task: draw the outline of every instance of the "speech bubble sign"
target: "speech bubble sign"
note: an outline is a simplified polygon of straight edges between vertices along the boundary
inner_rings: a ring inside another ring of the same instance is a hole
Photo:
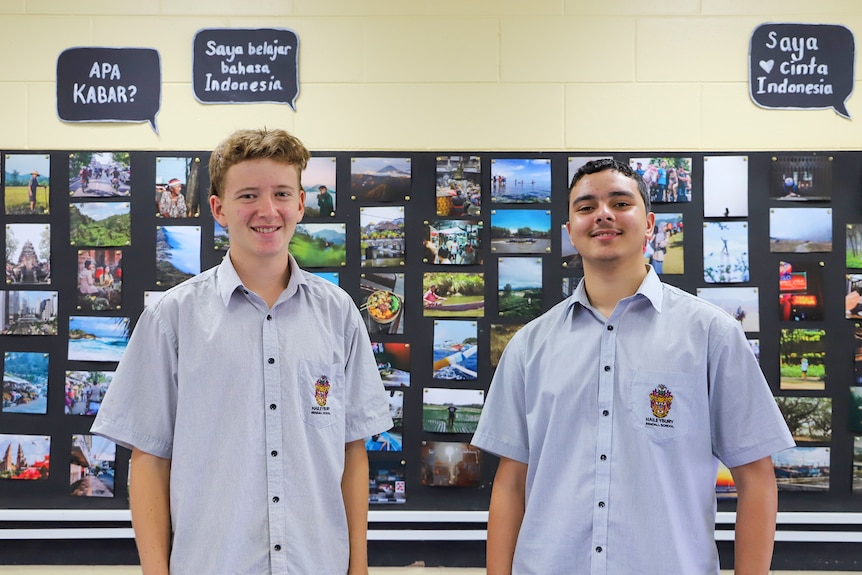
[[[61,120],[69,122],[148,122],[157,134],[156,116],[160,110],[161,92],[160,54],[154,49],[134,48],[80,47],[64,50],[58,58],[56,90],[58,115]]]
[[[854,84],[855,42],[852,32],[842,25],[786,23],[767,23],[757,27],[751,37],[749,55],[749,82],[751,99],[760,107],[775,109],[822,109],[831,108],[840,115],[849,119],[850,115],[846,108],[846,101],[852,93]]]
[[[193,85],[195,97],[202,103],[286,103],[295,110],[295,101],[298,95],[298,36],[289,29],[270,28],[266,29],[204,29],[197,32],[193,44]]]

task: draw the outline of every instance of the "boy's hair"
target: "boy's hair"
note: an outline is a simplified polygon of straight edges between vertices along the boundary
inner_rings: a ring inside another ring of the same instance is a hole
[[[572,179],[569,189],[569,193],[584,176],[608,170],[612,170],[635,181],[639,192],[644,202],[646,213],[650,213],[650,200],[649,191],[642,177],[627,164],[610,158],[604,158],[587,162],[576,172]]]
[[[209,161],[210,195],[222,196],[225,178],[229,168],[244,161],[256,159],[268,159],[295,166],[300,180],[300,189],[302,171],[306,168],[310,154],[301,141],[283,129],[241,129],[234,132],[214,149]]]

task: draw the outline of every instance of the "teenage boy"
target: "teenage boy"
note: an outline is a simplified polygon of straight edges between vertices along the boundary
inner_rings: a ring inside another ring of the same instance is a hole
[[[388,403],[362,319],[350,296],[332,284],[300,269],[287,247],[304,212],[304,193],[299,179],[310,155],[300,141],[282,130],[238,130],[215,149],[210,160],[210,206],[215,219],[230,232],[231,248],[221,264],[172,289],[142,313],[91,431],[132,449],[130,504],[144,574],[168,574],[367,573],[366,537],[368,492],[368,463],[363,439],[392,427]]]
[[[794,444],[739,324],[723,310],[660,281],[654,270],[644,265],[642,253],[656,223],[644,181],[626,164],[606,159],[587,163],[574,175],[568,199],[570,241],[583,258],[584,277],[573,295],[518,332],[507,346],[497,369],[472,443],[501,457],[491,497],[487,548],[488,574],[607,574],[660,573],[664,575],[719,574],[719,562],[714,538],[716,461],[730,466],[738,492],[735,557],[737,574],[767,574],[771,560],[777,507],[777,489],[770,455]]]

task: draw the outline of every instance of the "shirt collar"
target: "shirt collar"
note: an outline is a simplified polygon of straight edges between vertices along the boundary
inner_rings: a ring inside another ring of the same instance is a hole
[[[233,293],[238,289],[246,289],[230,259],[230,250],[228,250],[217,270],[218,284],[218,288],[219,294],[225,306],[227,306]],[[307,282],[304,271],[300,268],[292,255],[288,254],[289,258],[290,274],[290,280],[280,299],[290,297],[298,290],[300,285],[305,285]]]
[[[661,313],[662,303],[663,289],[661,281],[651,265],[647,265],[648,273],[637,290],[635,296],[641,295],[648,300],[657,312]],[[584,283],[584,279],[582,278],[569,300],[567,313],[571,311],[577,304],[589,309],[593,309],[587,296]]]

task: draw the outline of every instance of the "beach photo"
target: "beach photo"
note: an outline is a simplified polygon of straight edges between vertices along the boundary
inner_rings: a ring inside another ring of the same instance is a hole
[[[51,284],[51,229],[50,224],[17,224],[6,224],[6,283],[11,285],[30,284]]]
[[[704,209],[704,217],[711,218],[729,217],[736,218],[748,217],[748,172],[749,164],[747,156],[704,156],[704,181],[703,185]]]
[[[696,295],[721,308],[732,317],[739,321],[745,332],[760,332],[759,311],[759,288],[745,287],[712,287],[710,288],[697,288]]]
[[[551,198],[551,161],[547,159],[515,159],[491,158],[491,201],[497,203],[549,203]]]
[[[476,389],[427,388],[423,388],[423,431],[437,433],[475,433],[484,403],[485,394],[484,390]]]
[[[403,408],[404,392],[400,390],[388,390],[387,394],[390,415],[393,421],[393,427],[387,431],[371,436],[365,440],[366,451],[372,452],[377,451],[399,452],[403,450]]]
[[[490,362],[493,367],[497,366],[504,350],[515,333],[521,329],[525,324],[520,323],[516,324],[492,324],[490,335]]]
[[[830,447],[794,447],[772,454],[772,460],[779,492],[806,492],[825,493],[829,491],[830,471]]]
[[[47,414],[48,379],[49,354],[41,352],[5,352],[4,357],[3,371],[2,412],[9,413]]]
[[[65,415],[96,415],[101,405],[102,400],[110,385],[114,375],[114,371],[66,371],[65,376],[64,398],[65,410]]]
[[[411,194],[411,185],[412,171],[410,158],[400,157],[352,157],[351,162],[351,194],[361,201],[372,202],[384,202],[403,201]]]
[[[465,273],[427,272],[423,275],[423,317],[484,317],[485,309],[485,288],[484,273]]]
[[[131,245],[131,231],[130,202],[83,202],[70,204],[70,245],[86,247],[116,247]]]
[[[410,357],[411,347],[409,343],[377,342],[372,341],[371,344],[381,380],[386,388],[406,388],[410,386]]]
[[[771,208],[769,222],[770,251],[774,253],[799,253],[832,252],[832,210],[828,208]]]
[[[644,254],[645,262],[651,265],[657,274],[664,275],[675,274],[684,275],[684,225],[682,213],[655,213],[655,223],[652,236],[646,244]]]
[[[5,291],[0,298],[0,320],[2,320],[2,335],[57,335],[58,291]]]
[[[742,283],[750,281],[749,248],[748,242],[749,234],[748,222],[743,221],[703,222],[703,251],[704,283]]]
[[[305,217],[319,218],[330,218],[335,216],[337,204],[336,199],[336,157],[315,156],[310,158],[306,167],[302,174],[302,186],[305,193]]]
[[[551,249],[551,219],[549,211],[541,210],[513,209],[501,209],[491,211],[491,251],[496,253],[535,254],[549,253]]]
[[[129,196],[131,179],[130,156],[129,152],[77,152],[69,154],[69,191],[71,196],[97,198],[106,197]]]
[[[438,216],[444,217],[479,216],[481,212],[481,160],[479,156],[437,156],[436,161],[436,212]]]
[[[779,343],[780,377],[780,390],[824,390],[826,383],[826,331],[821,329],[781,329]]]
[[[347,256],[345,223],[301,223],[297,225],[288,249],[302,268],[328,267],[345,267]]]
[[[206,170],[206,166],[201,166],[200,157],[156,157],[155,209],[157,217],[164,218],[195,218],[199,216],[200,205],[201,170]]]
[[[114,309],[120,309],[122,305],[122,250],[112,249],[91,249],[78,251],[77,277],[77,309],[81,311],[104,311]]]
[[[476,321],[460,320],[436,320],[434,324],[433,341],[433,356],[432,377],[436,379],[451,380],[477,380],[478,358],[478,327]]]
[[[49,213],[50,201],[50,156],[46,154],[6,154],[3,182],[3,192],[5,211],[6,215],[43,215]]]
[[[769,198],[784,201],[829,201],[832,197],[832,157],[812,153],[807,155],[777,156],[772,158],[769,176]]]
[[[541,258],[527,257],[499,257],[498,262],[498,276],[497,305],[499,317],[514,317],[530,319],[534,318],[541,314],[543,306],[543,263]]]
[[[824,397],[778,396],[775,399],[793,437],[796,443],[829,442],[832,438],[832,398]]]
[[[0,475],[0,479],[37,480],[49,479],[50,470],[50,446],[51,440],[50,436],[38,435],[26,435],[0,434]]]
[[[483,263],[481,238],[482,222],[477,220],[435,220],[424,222],[424,231],[423,240],[424,254],[422,259],[423,263],[452,265],[478,265]]]
[[[200,226],[156,226],[156,285],[167,288],[172,287],[200,273],[201,267],[200,243],[201,239]]]
[[[404,273],[362,273],[360,277],[360,290],[359,309],[366,327],[370,335],[381,333],[386,334],[404,334]]]
[[[360,254],[362,267],[396,267],[405,265],[405,239],[404,206],[387,207],[360,208]]]
[[[481,470],[482,454],[478,448],[467,443],[456,442],[422,441],[421,452],[421,478],[422,485],[434,487],[478,487],[481,483]]]
[[[779,321],[822,321],[824,317],[823,282],[824,262],[802,261],[795,258],[791,261],[779,261]]]
[[[403,459],[381,459],[376,458],[369,458],[369,504],[401,504],[406,503],[406,466]]]
[[[69,324],[68,360],[74,361],[119,362],[127,345],[130,336],[129,327],[129,318],[123,317],[70,316]]]
[[[692,158],[682,157],[639,157],[630,159],[629,163],[631,168],[643,178],[650,196],[651,203],[672,203],[691,202],[693,190]]]
[[[115,489],[114,483],[116,452],[116,444],[102,437],[88,434],[74,434],[71,439],[70,468],[70,495],[78,497],[113,497]]]

